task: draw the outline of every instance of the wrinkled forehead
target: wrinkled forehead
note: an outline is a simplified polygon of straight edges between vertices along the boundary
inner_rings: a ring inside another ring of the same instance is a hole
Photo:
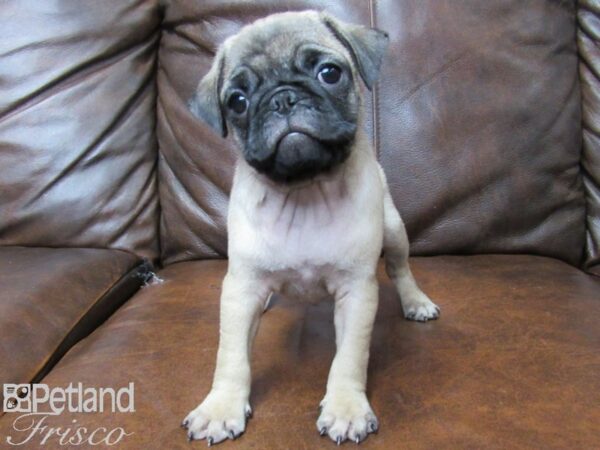
[[[275,66],[283,62],[291,62],[296,56],[299,49],[309,46],[313,46],[348,59],[346,50],[324,23],[319,18],[318,13],[308,12],[306,13],[285,13],[259,20],[251,25],[244,28],[237,34],[228,40],[225,45],[226,53],[225,69],[229,72],[243,63],[251,67],[261,69]]]

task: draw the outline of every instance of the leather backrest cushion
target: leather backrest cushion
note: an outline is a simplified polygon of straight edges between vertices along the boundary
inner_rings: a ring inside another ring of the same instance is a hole
[[[578,265],[584,248],[585,211],[579,162],[581,149],[581,106],[577,67],[575,2],[546,0],[498,0],[476,1],[432,0],[404,1],[378,1],[377,23],[392,33],[393,46],[382,79],[378,105],[380,158],[386,170],[394,197],[406,223],[414,250],[423,254],[438,253],[525,252],[554,256]]]
[[[17,245],[63,247],[108,247],[128,250],[149,257],[158,256],[158,201],[156,175],[155,97],[155,67],[160,27],[160,14],[157,1],[118,0],[41,1],[37,0],[8,0],[0,4],[0,245]]]
[[[164,29],[159,54],[158,132],[160,159],[161,236],[163,261],[167,263],[193,258],[226,256],[225,216],[235,156],[231,141],[224,140],[190,114],[185,105],[199,80],[209,68],[217,45],[247,22],[273,12],[294,9],[325,9],[342,19],[375,26],[390,32],[391,44],[373,100],[368,97],[371,136],[389,180],[392,195],[406,222],[414,254],[498,252],[526,252],[549,255],[579,264],[584,249],[585,209],[579,162],[581,143],[580,95],[577,68],[575,1],[542,0],[444,0],[262,1],[172,0],[166,5]]]

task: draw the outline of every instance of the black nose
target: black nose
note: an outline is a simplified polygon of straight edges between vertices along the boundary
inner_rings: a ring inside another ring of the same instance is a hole
[[[283,90],[277,92],[273,95],[269,101],[269,108],[271,111],[275,111],[281,114],[286,115],[291,111],[293,107],[298,101],[298,95],[292,90]]]

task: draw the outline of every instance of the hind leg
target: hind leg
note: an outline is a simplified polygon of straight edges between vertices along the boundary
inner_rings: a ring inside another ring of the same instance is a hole
[[[387,183],[384,177],[384,254],[386,265],[386,272],[397,288],[405,318],[410,320],[423,321],[438,319],[441,309],[429,299],[419,288],[412,274],[408,263],[409,251],[409,243],[405,228],[387,187]]]

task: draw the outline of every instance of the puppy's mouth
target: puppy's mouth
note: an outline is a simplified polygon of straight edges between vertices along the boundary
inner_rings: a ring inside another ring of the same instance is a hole
[[[263,161],[249,160],[248,162],[259,171],[275,181],[282,182],[289,182],[302,181],[328,171],[345,160],[349,153],[350,142],[345,141],[339,142],[327,142],[303,131],[290,130],[280,136],[270,157]]]
[[[324,145],[316,138],[306,133],[298,131],[292,131],[285,134],[279,138],[275,146],[276,160],[283,166],[293,168],[299,168],[304,165],[309,164],[319,158],[322,152],[326,151]]]

